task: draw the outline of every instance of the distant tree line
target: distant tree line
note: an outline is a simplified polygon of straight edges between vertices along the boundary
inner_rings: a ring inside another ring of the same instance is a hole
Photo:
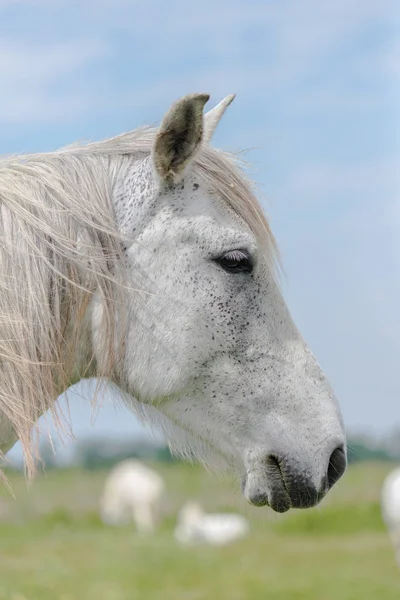
[[[96,440],[97,441],[85,442],[81,443],[77,446],[76,455],[78,465],[86,469],[91,470],[109,468],[121,461],[130,458],[135,458],[141,460],[159,462],[172,462],[178,460],[172,454],[168,446],[162,446],[149,443],[128,442],[117,444],[104,444],[104,442]]]
[[[349,436],[348,441],[348,459],[349,463],[364,461],[395,461],[400,462],[400,429],[396,428],[388,435],[380,439],[372,436],[365,435],[353,436]]]
[[[171,452],[168,446],[147,439],[125,440],[115,440],[95,438],[79,442],[75,445],[72,453],[67,460],[61,459],[62,453],[55,451],[49,443],[41,445],[41,454],[42,460],[38,468],[52,469],[66,467],[77,467],[89,470],[104,469],[109,469],[119,462],[126,459],[131,458],[152,462],[172,463],[179,460]],[[382,439],[378,439],[368,435],[348,436],[348,460],[350,464],[363,461],[383,461],[400,462],[400,429],[396,429],[388,436]]]
[[[72,457],[67,462],[63,461],[63,466],[74,466],[89,470],[104,469],[109,469],[121,461],[129,458],[133,458],[145,461],[156,462],[171,463],[178,460],[171,452],[168,446],[154,443],[146,440],[126,441],[117,442],[119,441],[95,438],[79,442],[76,445]],[[42,444],[41,451],[42,466],[47,470],[61,467],[57,454],[49,444]]]
[[[348,452],[348,460],[349,464],[364,461],[387,461],[400,460],[400,457],[391,456],[384,447],[371,446],[367,444],[362,440],[350,440],[347,450]]]
[[[136,458],[142,460],[169,463],[179,460],[171,452],[168,446],[157,444],[147,440],[125,441],[120,442],[101,439],[93,439],[77,443],[71,461],[73,465],[89,470],[110,468],[122,460],[129,458]],[[380,442],[370,436],[350,436],[348,440],[348,457],[349,463],[364,461],[400,461],[400,431],[398,430]],[[42,450],[42,456],[46,469],[58,467],[57,456],[49,445],[43,445]]]

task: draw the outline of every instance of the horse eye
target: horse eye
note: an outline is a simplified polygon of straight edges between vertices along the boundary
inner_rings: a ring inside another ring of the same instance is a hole
[[[227,253],[214,261],[226,271],[230,273],[251,273],[253,270],[253,263],[251,258],[246,251],[242,250],[234,250]]]

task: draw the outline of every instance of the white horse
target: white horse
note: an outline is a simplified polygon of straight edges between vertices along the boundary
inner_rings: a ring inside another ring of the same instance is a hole
[[[34,470],[30,428],[72,382],[87,376],[97,376],[100,382],[111,380],[138,415],[162,428],[173,449],[211,463],[217,459],[238,469],[246,499],[256,506],[269,504],[276,511],[315,506],[346,469],[345,433],[339,408],[329,383],[292,320],[275,276],[276,248],[268,223],[247,179],[234,158],[209,146],[213,131],[234,96],[229,96],[203,117],[207,94],[192,94],[172,105],[158,129],[143,128],[100,143],[69,147],[52,153],[2,159],[0,168],[0,449],[5,453],[19,437],[24,447],[28,474]]]
[[[128,459],[115,466],[108,475],[100,501],[100,514],[104,523],[114,525],[126,523],[133,520],[139,532],[144,533],[150,533],[154,531],[160,517],[160,511],[165,494],[165,485],[163,480],[157,472],[138,461]]]
[[[180,543],[184,544],[205,543],[216,546],[226,545],[244,537],[249,533],[250,529],[248,521],[242,515],[228,513],[206,514],[198,503],[192,502],[188,502],[181,510],[179,514],[177,527],[175,529],[175,537]]]
[[[381,496],[382,515],[388,530],[395,552],[397,562],[400,568],[400,468],[397,468],[387,476],[383,484]]]

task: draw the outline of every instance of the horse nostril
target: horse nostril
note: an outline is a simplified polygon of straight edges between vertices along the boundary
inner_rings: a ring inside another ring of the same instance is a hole
[[[282,475],[280,462],[277,456],[276,455],[271,453],[271,454],[267,455],[266,460],[266,462],[268,469],[273,471],[281,476]]]
[[[345,453],[342,445],[334,450],[330,457],[328,469],[327,473],[328,483],[329,489],[337,482],[344,473],[347,466],[347,462]]]

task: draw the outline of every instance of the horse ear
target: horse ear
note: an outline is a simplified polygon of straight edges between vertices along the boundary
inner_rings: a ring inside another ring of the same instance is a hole
[[[203,140],[208,143],[211,139],[217,126],[225,111],[235,98],[236,94],[231,94],[225,98],[216,106],[211,110],[206,113],[204,117],[204,131]]]
[[[164,118],[158,131],[153,149],[153,159],[156,170],[162,180],[169,182],[176,182],[183,173],[184,169],[193,157],[200,144],[203,134],[203,110],[205,103],[210,99],[208,94],[192,94],[186,96],[174,103]]]

